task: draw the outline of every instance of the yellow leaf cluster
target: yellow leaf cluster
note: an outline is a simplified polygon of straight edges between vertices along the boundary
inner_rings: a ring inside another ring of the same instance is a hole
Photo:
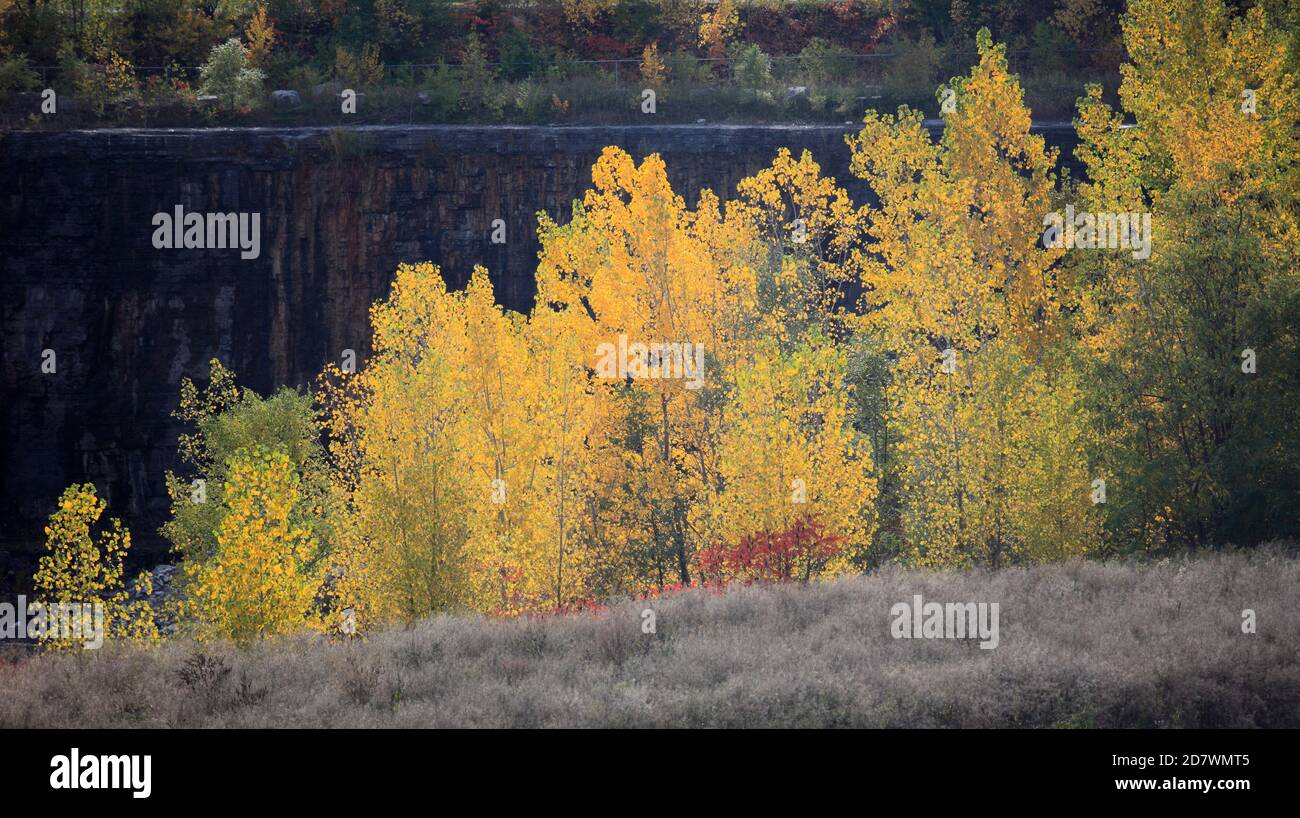
[[[136,599],[124,582],[124,560],[131,546],[130,534],[117,519],[112,519],[107,528],[96,531],[95,527],[106,508],[91,483],[70,485],[63,493],[44,531],[46,553],[40,558],[33,582],[36,600],[48,605],[60,603],[91,604],[97,602],[103,605],[105,637],[155,641],[159,638],[150,607],[142,597],[153,592],[147,578],[134,586]],[[44,640],[44,647],[58,650],[82,648],[82,641],[53,634]]]
[[[238,451],[229,463],[224,487],[223,514],[217,536],[217,550],[210,561],[186,564],[189,597],[184,610],[196,623],[199,637],[219,635],[241,643],[302,627],[313,622],[312,605],[322,582],[316,564],[317,543],[312,532],[294,518],[293,511],[299,500],[299,478],[286,453],[256,448]]]

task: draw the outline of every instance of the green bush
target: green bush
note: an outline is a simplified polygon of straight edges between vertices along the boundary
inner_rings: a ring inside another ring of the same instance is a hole
[[[856,62],[850,52],[841,47],[833,45],[820,38],[813,38],[799,54],[799,66],[805,80],[812,85],[825,85],[843,81],[856,74]]]
[[[74,47],[70,41],[65,41],[60,47],[58,53],[58,80],[65,93],[76,94],[84,93],[90,88],[92,71],[90,66],[84,61],[78,57]]]
[[[6,101],[13,93],[30,90],[38,84],[38,75],[29,68],[26,58],[19,56],[0,58],[0,101]]]
[[[664,62],[667,67],[671,83],[681,85],[701,85],[710,83],[713,79],[712,73],[708,65],[703,63],[690,53],[683,50],[678,50],[666,55]]]
[[[731,56],[734,82],[742,88],[752,90],[768,89],[772,84],[771,59],[755,44],[737,44],[733,46]]]
[[[526,79],[509,86],[508,95],[512,109],[510,118],[527,122],[538,122],[546,119],[551,107],[551,92],[548,86]]]
[[[507,80],[514,81],[535,76],[541,68],[541,63],[536,46],[526,32],[517,29],[513,29],[500,38],[497,47],[501,74]]]
[[[319,531],[323,543],[330,542],[329,529],[323,510],[328,503],[327,470],[309,395],[283,388],[266,399],[246,389],[233,403],[219,411],[190,413],[195,432],[188,439],[200,442],[193,457],[183,457],[192,471],[185,479],[171,472],[165,477],[174,515],[160,530],[183,559],[201,562],[208,560],[217,550],[216,532],[224,513],[220,502],[227,475],[227,463],[240,450],[263,445],[286,453],[303,484],[299,505],[293,509],[294,519],[309,520],[314,531]],[[364,141],[337,128],[330,135],[330,150],[336,154],[350,151],[354,156],[365,150]],[[202,495],[197,497],[194,480],[202,480]]]
[[[324,82],[326,78],[325,74],[310,63],[295,65],[286,62],[284,71],[277,71],[275,66],[278,66],[277,57],[273,57],[273,64],[272,75],[282,77],[280,87],[291,88],[309,94],[315,86]]]
[[[420,92],[424,95],[424,107],[430,116],[442,120],[452,116],[458,111],[460,90],[455,71],[444,63],[427,75]]]
[[[249,67],[245,48],[238,39],[232,38],[211,50],[208,62],[202,66],[200,73],[200,93],[204,95],[216,95],[219,99],[219,104],[228,110],[257,108],[263,100],[263,86],[266,75],[261,71]]]
[[[890,62],[883,85],[885,93],[894,100],[917,106],[926,104],[931,100],[940,81],[940,69],[943,62],[943,52],[932,36],[927,33],[915,40],[900,36],[889,43],[888,50],[895,55]]]
[[[489,63],[487,53],[479,36],[475,33],[471,33],[462,52],[462,61],[460,67],[461,105],[468,111],[475,113],[486,113],[495,118],[500,116],[507,102],[506,95],[500,87],[499,77],[495,68]]]
[[[1038,22],[1032,33],[1032,43],[1030,47],[1030,61],[1035,70],[1043,72],[1058,71],[1066,67],[1075,43],[1065,32],[1046,22]]]

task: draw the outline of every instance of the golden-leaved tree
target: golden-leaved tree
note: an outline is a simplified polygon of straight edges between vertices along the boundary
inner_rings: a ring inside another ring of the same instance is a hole
[[[601,533],[618,553],[636,553],[652,566],[650,576],[672,575],[683,584],[691,583],[690,562],[700,536],[698,507],[710,481],[716,479],[715,445],[720,405],[718,390],[745,361],[755,302],[754,274],[737,248],[753,243],[736,221],[725,219],[713,194],[704,191],[694,211],[670,187],[662,159],[653,154],[638,166],[625,151],[607,147],[593,169],[593,184],[569,223],[561,227],[542,217],[537,309],[553,311],[569,325],[590,366],[614,398],[609,404],[621,417],[606,424],[606,434],[620,439],[620,445],[605,447],[604,478],[623,495]],[[651,359],[650,345],[673,346],[679,356]]]
[[[577,335],[565,322],[540,320],[531,325],[521,315],[504,313],[496,304],[486,271],[479,267],[464,292],[453,296],[462,303],[464,325],[452,331],[464,334],[465,344],[455,376],[465,378],[465,424],[460,456],[471,471],[473,490],[466,509],[480,608],[506,614],[554,609],[583,591],[580,571],[582,551],[576,538],[577,509],[587,488],[584,443],[593,418],[592,397]]]
[[[33,581],[35,602],[45,607],[48,620],[50,606],[75,604],[81,606],[102,605],[104,637],[157,641],[158,635],[151,609],[144,597],[152,593],[149,575],[144,573],[130,589],[124,579],[124,559],[131,546],[130,534],[115,517],[107,527],[97,527],[106,507],[91,483],[70,485],[59,498],[58,506],[44,530],[46,552],[40,559]],[[42,646],[55,650],[80,649],[85,641],[64,633],[61,627],[59,631],[43,634]]]
[[[1295,535],[1290,499],[1300,474],[1294,423],[1287,411],[1300,399],[1300,372],[1295,368],[1300,331],[1300,89],[1294,70],[1294,31],[1270,21],[1270,10],[1260,5],[1240,11],[1221,0],[1133,0],[1121,25],[1131,62],[1122,66],[1119,112],[1103,102],[1100,88],[1091,87],[1079,104],[1080,155],[1089,181],[1080,187],[1081,210],[1150,213],[1150,258],[1135,258],[1128,252],[1071,254],[1085,286],[1081,323],[1097,364],[1090,376],[1099,413],[1107,419],[1105,439],[1098,449],[1106,471],[1115,474],[1107,505],[1115,539],[1134,549],[1256,541]]]
[[[753,363],[738,374],[733,398],[728,404],[719,443],[719,489],[707,507],[711,542],[719,544],[735,543],[754,533],[787,531],[803,518],[819,521],[830,535],[840,538],[848,546],[822,570],[826,576],[848,571],[870,541],[875,523],[873,513],[877,490],[868,444],[857,441],[851,424],[850,391],[845,384],[846,353],[819,333],[787,354],[775,337],[757,342]]]
[[[861,133],[849,139],[853,171],[869,181],[881,201],[871,212],[869,243],[860,260],[869,309],[858,326],[893,356],[889,421],[898,442],[884,458],[899,476],[905,549],[916,563],[955,566],[1060,550],[1078,552],[1090,541],[1095,523],[1087,511],[1090,483],[1086,459],[1073,443],[1055,449],[1075,456],[1047,467],[1035,467],[1047,454],[1039,442],[1057,433],[1077,442],[1087,422],[1069,389],[1068,356],[1052,352],[1061,341],[1060,316],[1071,292],[1056,266],[1063,251],[1039,244],[1044,215],[1051,211],[1055,157],[1033,133],[1017,80],[1007,72],[1005,49],[980,32],[979,61],[968,76],[952,81],[955,110],[947,116],[942,140],[932,143],[919,114],[902,108],[896,118],[869,112]],[[1045,544],[1014,498],[1033,498],[1035,508],[1052,507],[1080,526]],[[1060,476],[1066,490],[1056,481],[1033,484],[1034,477]]]
[[[757,240],[759,255],[751,262],[757,273],[757,295],[764,322],[759,331],[798,340],[814,325],[838,335],[843,329],[842,311],[849,287],[858,279],[856,266],[863,228],[864,212],[832,178],[822,175],[820,166],[806,150],[796,160],[788,149],[781,148],[770,166],[738,183],[737,198],[727,203],[728,217],[738,220]]]
[[[574,327],[557,311],[537,310],[523,332],[529,354],[525,381],[529,394],[529,426],[536,445],[529,488],[539,536],[538,547],[545,553],[540,562],[547,570],[536,580],[546,591],[540,594],[560,610],[589,597],[595,587],[593,573],[600,565],[599,538],[590,525],[591,514],[599,502],[596,497],[604,488],[599,482],[593,437],[607,408],[605,397],[591,377],[584,348]]]
[[[458,322],[452,312],[458,308],[433,265],[399,265],[389,298],[371,307],[372,353],[360,371],[346,374],[331,366],[322,378],[320,394],[330,446],[340,520],[334,557],[338,578],[335,588],[342,608],[352,610],[357,625],[364,628],[396,620],[410,621],[431,612],[469,606],[471,567],[465,510],[472,495],[469,472],[461,458],[463,380],[454,376],[459,361],[435,343],[445,328]]]
[[[374,352],[356,375],[333,374],[324,391],[328,422],[341,475],[338,487],[348,521],[339,556],[341,601],[369,621],[407,620],[432,611],[462,607],[503,614],[552,609],[584,595],[582,543],[578,534],[587,486],[586,439],[594,418],[594,396],[577,336],[564,321],[542,319],[532,324],[497,307],[486,271],[477,268],[465,290],[449,293],[436,267],[426,264],[401,266],[390,297],[373,308]]]
[[[322,584],[319,545],[312,531],[294,518],[299,502],[299,477],[287,453],[257,447],[239,450],[227,463],[221,522],[216,534],[217,548],[209,561],[188,564],[186,613],[194,620],[199,637],[222,636],[242,645],[259,638],[297,629],[315,623],[314,602]]]

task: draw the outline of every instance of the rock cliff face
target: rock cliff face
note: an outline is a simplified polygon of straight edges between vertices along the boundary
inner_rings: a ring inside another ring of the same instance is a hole
[[[41,528],[62,489],[74,481],[93,481],[115,515],[130,525],[143,559],[157,558],[166,549],[155,533],[166,513],[163,473],[174,466],[177,426],[171,418],[181,377],[202,378],[213,356],[233,368],[242,384],[264,393],[279,385],[309,385],[324,364],[352,348],[362,361],[368,349],[368,305],[385,295],[398,262],[433,260],[452,284],[464,283],[476,263],[489,268],[502,303],[524,311],[532,304],[538,210],[563,220],[590,181],[590,167],[605,145],[621,145],[638,159],[656,151],[665,158],[674,187],[692,202],[704,186],[727,196],[740,179],[769,163],[779,146],[807,150],[860,201],[866,192],[850,177],[844,127],[700,126],[586,128],[421,126],[342,129],[140,130],[8,133],[0,136],[0,343],[0,590],[25,586],[41,541]],[[156,249],[154,214],[173,213],[178,205],[187,213],[260,213],[260,255],[242,260],[238,249]],[[505,221],[505,244],[491,242],[495,219]],[[1070,141],[1068,130],[1048,133],[1053,144]]]

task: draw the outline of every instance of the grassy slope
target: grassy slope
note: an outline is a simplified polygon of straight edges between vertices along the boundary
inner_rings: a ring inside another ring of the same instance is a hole
[[[736,588],[724,594],[690,592],[655,601],[657,634],[641,634],[639,601],[617,605],[605,614],[518,622],[446,616],[348,643],[308,636],[266,643],[246,652],[210,646],[202,662],[193,644],[177,641],[151,651],[113,649],[0,665],[0,727],[31,726],[1040,726],[1300,727],[1300,558],[1270,549],[1253,555],[1222,555],[1144,565],[1078,563],[995,572],[927,573],[894,569],[812,586]],[[917,593],[932,601],[997,601],[1001,608],[1001,645],[989,652],[970,642],[892,639],[889,608]],[[1258,634],[1241,634],[1243,608],[1257,611]]]

